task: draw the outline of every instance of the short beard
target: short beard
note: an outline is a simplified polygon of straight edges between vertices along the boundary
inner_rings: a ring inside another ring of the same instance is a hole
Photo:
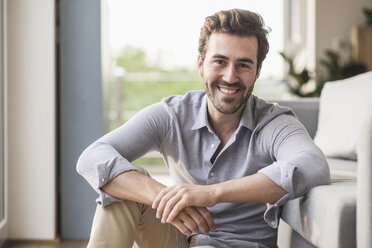
[[[239,103],[232,108],[224,108],[223,105],[218,102],[214,97],[211,90],[206,82],[204,82],[205,87],[207,95],[211,101],[213,105],[217,111],[223,114],[230,115],[234,114],[244,105],[245,105],[253,91],[254,85],[252,85],[246,95],[242,98],[241,98]],[[229,84],[223,81],[216,81],[212,83],[218,91],[218,86],[221,85],[227,85],[239,88],[239,89],[244,91],[246,88],[245,86],[239,83]],[[223,101],[227,104],[230,104],[234,101],[232,100],[227,99]]]

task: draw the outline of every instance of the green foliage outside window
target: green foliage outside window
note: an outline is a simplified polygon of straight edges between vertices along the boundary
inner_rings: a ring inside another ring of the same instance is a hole
[[[114,78],[107,85],[108,89],[107,102],[108,106],[106,115],[108,119],[106,130],[107,132],[113,130],[126,121],[134,114],[145,107],[158,102],[165,97],[172,95],[182,95],[191,90],[203,90],[203,85],[196,69],[188,68],[178,68],[171,70],[167,70],[162,67],[160,63],[149,63],[145,51],[139,48],[131,46],[126,46],[115,60],[116,65],[124,70],[124,74],[122,79]],[[155,154],[150,154],[134,162],[134,164],[140,165],[163,166],[164,162],[160,156]],[[152,80],[151,79],[151,73],[159,73],[165,78],[169,75],[174,77],[175,74],[182,79],[175,81],[168,80],[164,81]],[[137,73],[149,74],[150,78],[142,81],[138,79],[131,81],[129,76]],[[117,109],[122,109],[122,120],[117,120]],[[187,78],[194,78],[198,80],[187,81]],[[110,112],[112,116],[110,118]]]

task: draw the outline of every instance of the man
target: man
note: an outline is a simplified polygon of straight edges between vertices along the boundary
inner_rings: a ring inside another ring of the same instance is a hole
[[[305,194],[312,186],[329,183],[329,169],[323,154],[316,146],[289,109],[265,102],[251,94],[255,83],[260,74],[262,63],[268,51],[267,32],[260,16],[247,10],[234,9],[219,12],[207,18],[201,32],[199,43],[198,69],[203,81],[205,92],[193,91],[183,96],[168,97],[160,103],[147,107],[122,126],[101,138],[86,149],[79,159],[77,169],[99,194],[97,211],[94,219],[89,247],[132,247],[134,241],[140,247],[192,247],[199,246],[222,247],[276,247],[278,222],[281,206],[289,200]],[[168,188],[154,180],[141,168],[134,166],[130,163],[151,150],[159,151],[163,156],[172,177],[178,184]]]

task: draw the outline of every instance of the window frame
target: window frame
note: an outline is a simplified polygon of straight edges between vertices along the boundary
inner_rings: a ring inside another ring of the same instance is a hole
[[[6,95],[7,89],[7,62],[6,64],[7,58],[7,11],[7,0],[0,0],[0,196],[2,199],[2,203],[0,199],[0,245],[8,238],[8,184],[7,151],[7,93]]]
[[[315,45],[314,41],[315,31],[315,0],[284,0],[284,52],[288,55],[292,56],[300,54],[300,56],[304,56],[306,61],[307,61],[306,65],[309,70],[315,70],[316,63],[315,54]],[[296,27],[292,23],[297,23]],[[293,12],[297,11],[297,15]],[[289,68],[284,68],[285,71]]]

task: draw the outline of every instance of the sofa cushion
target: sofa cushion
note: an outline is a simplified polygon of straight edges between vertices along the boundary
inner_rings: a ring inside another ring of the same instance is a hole
[[[288,107],[292,109],[296,115],[299,121],[304,125],[312,139],[315,136],[318,122],[319,108],[319,99],[317,98],[303,98],[299,99],[283,100],[279,100],[271,101],[277,103],[282,106]]]
[[[356,181],[357,175],[357,162],[353,160],[340,159],[334,158],[327,158],[328,164],[330,169],[330,173],[331,181],[334,182],[342,180],[343,181],[349,180],[352,181]]]
[[[282,219],[291,226],[293,230],[299,234],[310,243],[317,247],[338,248],[343,248],[356,247],[356,183],[349,181],[339,181],[323,186],[317,186],[310,190],[306,196],[289,201],[283,206],[282,213]]]
[[[356,147],[358,135],[361,124],[362,115],[365,110],[372,102],[371,91],[372,93],[372,72],[367,72],[354,77],[342,80],[326,83],[322,91],[320,99],[318,128],[314,139],[317,145],[322,149],[326,156],[335,157],[339,157],[351,159],[356,159]]]

